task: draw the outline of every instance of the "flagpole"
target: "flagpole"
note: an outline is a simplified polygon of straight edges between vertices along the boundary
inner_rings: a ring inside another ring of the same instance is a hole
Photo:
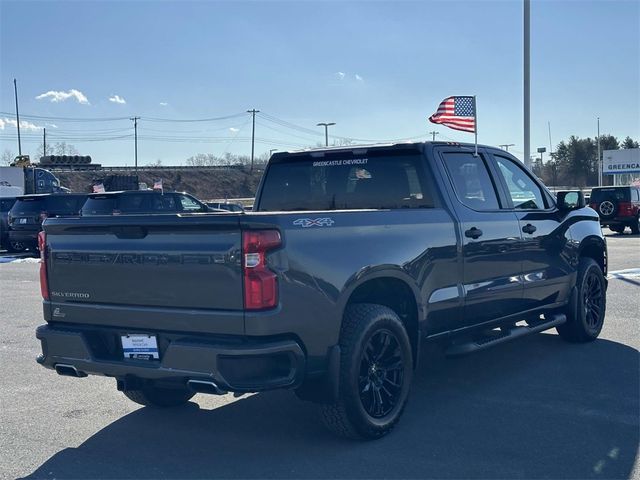
[[[478,127],[477,112],[476,97],[474,94],[473,98],[474,114],[475,123],[474,121],[475,126],[474,130],[475,136],[475,154],[473,155],[477,156],[478,154],[478,148],[477,135]]]

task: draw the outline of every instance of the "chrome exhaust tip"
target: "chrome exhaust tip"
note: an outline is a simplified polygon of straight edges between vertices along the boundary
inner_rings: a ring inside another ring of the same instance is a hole
[[[84,372],[82,372],[72,365],[64,364],[56,364],[54,368],[57,373],[62,376],[69,376],[79,378],[85,377],[88,375]]]

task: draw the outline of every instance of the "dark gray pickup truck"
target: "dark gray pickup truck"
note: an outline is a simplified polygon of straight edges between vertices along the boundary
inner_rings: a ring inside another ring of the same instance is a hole
[[[267,167],[251,213],[207,213],[46,219],[40,243],[43,261],[40,274],[46,324],[36,329],[43,348],[37,362],[62,374],[81,377],[91,374],[111,376],[127,397],[143,405],[169,407],[186,403],[196,392],[218,394],[294,389],[301,398],[321,403],[325,423],[341,436],[379,438],[393,428],[405,407],[422,340],[442,342],[450,355],[465,354],[555,327],[561,337],[571,342],[588,342],[600,335],[605,315],[607,253],[597,214],[585,205],[581,192],[560,192],[556,198],[509,153],[490,147],[479,147],[477,156],[470,145],[429,142],[316,150],[275,154]]]

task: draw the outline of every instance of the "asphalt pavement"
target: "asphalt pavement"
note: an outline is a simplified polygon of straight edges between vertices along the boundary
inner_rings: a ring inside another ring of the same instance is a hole
[[[409,403],[397,429],[381,441],[355,442],[335,438],[321,427],[315,405],[299,401],[291,392],[276,392],[242,397],[197,395],[187,406],[167,411],[139,407],[117,392],[114,379],[95,377],[80,379],[62,377],[37,365],[34,358],[41,351],[33,333],[36,326],[43,323],[36,262],[24,258],[14,261],[0,253],[0,379],[0,478],[9,478],[391,478],[639,478],[638,458],[640,431],[640,318],[640,236],[608,234],[610,272],[624,272],[610,277],[606,323],[600,339],[584,346],[564,343],[552,330],[466,357],[446,360],[436,348],[427,347],[415,376]]]

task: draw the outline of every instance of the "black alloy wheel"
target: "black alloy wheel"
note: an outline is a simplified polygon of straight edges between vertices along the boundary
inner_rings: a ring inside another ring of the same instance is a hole
[[[596,271],[592,270],[587,273],[583,290],[582,305],[584,309],[585,320],[587,327],[593,331],[599,330],[603,321],[604,305],[604,293],[602,283],[599,278]]]
[[[576,282],[565,311],[566,315],[566,322],[557,326],[556,329],[561,337],[568,342],[577,343],[591,342],[597,339],[603,328],[606,314],[606,292],[607,284],[602,267],[592,258],[582,256],[579,261]]]
[[[360,397],[363,407],[368,414],[374,418],[381,418],[389,414],[398,403],[401,397],[403,382],[405,363],[399,341],[391,330],[384,329],[377,332],[370,338],[364,349],[360,365],[359,385]]]

